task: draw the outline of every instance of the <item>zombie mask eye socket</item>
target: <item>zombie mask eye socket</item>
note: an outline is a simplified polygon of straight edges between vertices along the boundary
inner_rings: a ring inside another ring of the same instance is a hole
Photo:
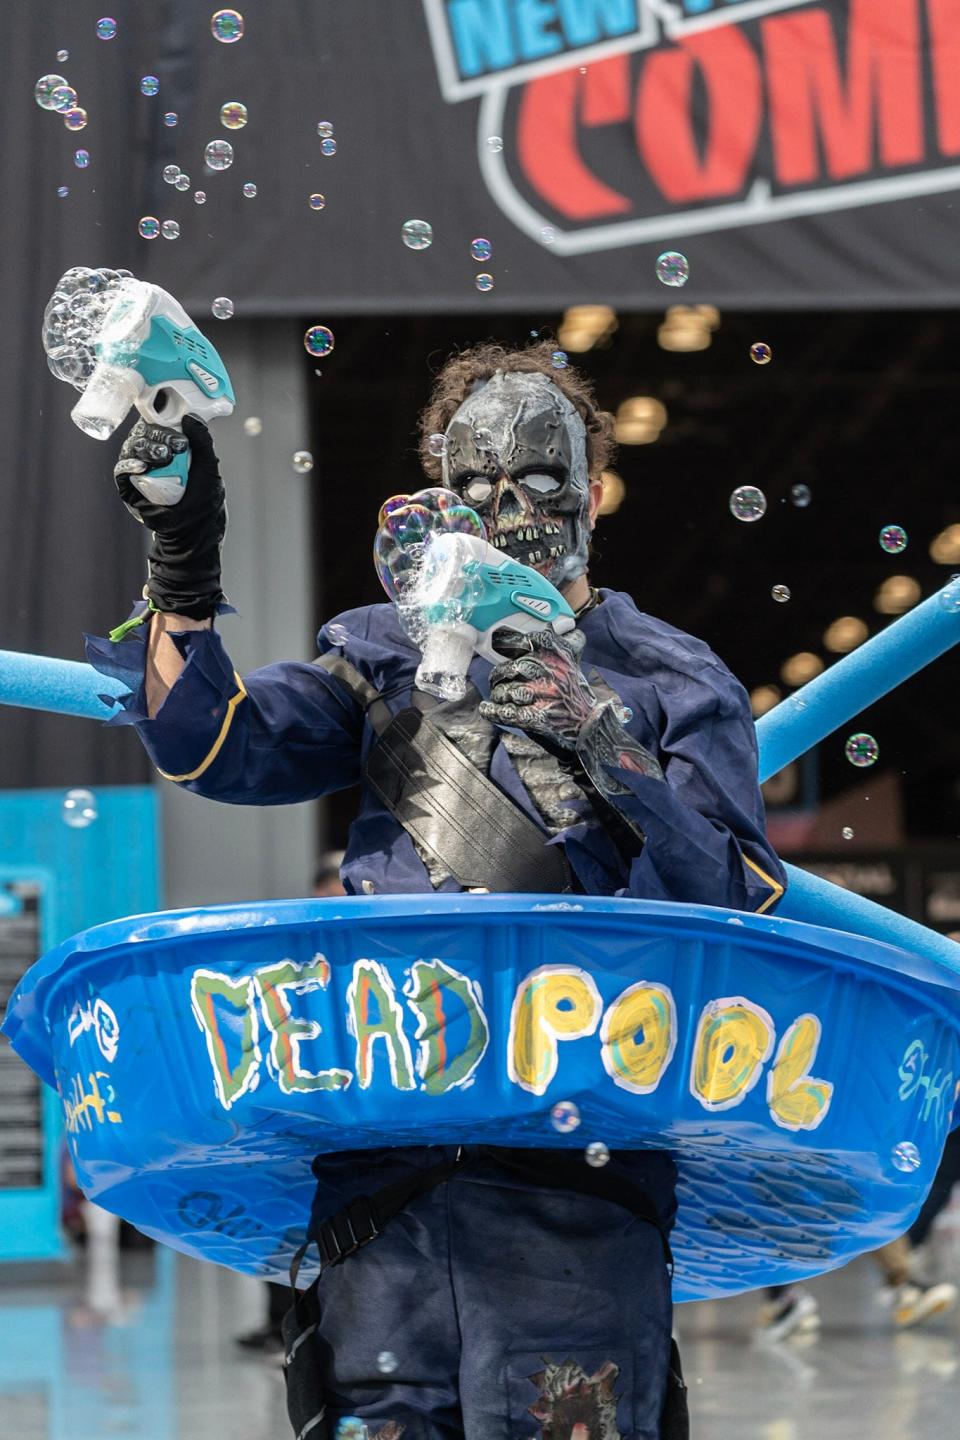
[[[462,497],[474,504],[482,504],[489,500],[493,493],[494,486],[490,480],[482,477],[474,477],[457,487]]]
[[[562,478],[554,474],[542,473],[531,473],[520,477],[520,482],[524,488],[540,495],[548,495],[557,493],[562,489],[564,482]]]

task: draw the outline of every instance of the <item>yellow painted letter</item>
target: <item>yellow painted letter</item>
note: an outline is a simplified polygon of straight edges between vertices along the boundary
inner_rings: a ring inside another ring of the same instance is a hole
[[[820,1022],[813,1014],[806,1014],[798,1018],[783,1036],[767,1081],[767,1097],[772,1119],[780,1127],[793,1131],[816,1129],[829,1110],[834,1088],[832,1083],[812,1078],[808,1073],[816,1058],[821,1032]]]
[[[526,1090],[538,1095],[543,1095],[556,1074],[558,1062],[558,1041],[575,1039],[593,1034],[597,1027],[602,1004],[595,982],[586,972],[576,968],[545,966],[531,973],[520,985],[513,1003],[508,1048],[508,1077]]]
[[[666,987],[639,982],[625,990],[607,1009],[601,1027],[602,1057],[605,1068],[618,1086],[637,1094],[647,1094],[655,1090],[674,1053],[677,1035],[675,1006],[671,992]]]
[[[712,1111],[725,1110],[740,1104],[759,1079],[773,1046],[775,1035],[772,1019],[766,1011],[741,997],[714,1000],[705,1006],[700,1018],[694,1050],[690,1083],[692,1093],[705,1108]]]

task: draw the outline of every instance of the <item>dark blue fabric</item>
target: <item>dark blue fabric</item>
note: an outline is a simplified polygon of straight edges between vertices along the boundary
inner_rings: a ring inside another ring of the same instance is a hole
[[[402,1435],[402,1440],[530,1440],[545,1433],[568,1437],[579,1419],[590,1419],[589,1437],[615,1433],[623,1440],[656,1440],[665,1387],[671,1324],[669,1281],[658,1230],[613,1201],[525,1183],[480,1157],[397,1215],[377,1240],[321,1276],[317,1361],[321,1370],[331,1440],[342,1418],[355,1415],[366,1423],[370,1438]],[[545,1385],[532,1378],[569,1364],[565,1397],[544,1398]],[[608,1416],[617,1430],[599,1428],[598,1393],[610,1392]],[[553,1410],[553,1429],[544,1430],[544,1405]]]
[[[598,673],[633,713],[628,729],[664,766],[666,784],[629,771],[615,772],[630,792],[615,803],[648,837],[639,856],[628,862],[598,823],[579,822],[558,835],[583,891],[757,909],[770,901],[774,889],[743,861],[745,855],[781,885],[786,875],[765,838],[763,808],[756,777],[756,740],[746,692],[705,644],[638,610],[628,595],[602,590],[603,602],[582,618],[584,671]],[[245,677],[246,696],[234,706],[227,734],[215,760],[185,787],[230,804],[281,804],[313,799],[358,781],[375,735],[348,691],[321,668],[301,662],[280,662]],[[168,776],[186,776],[202,765],[223,727],[239,685],[219,635],[199,630],[177,640],[188,664],[155,720],[147,720],[143,694],[144,637],[136,633],[109,652],[110,673],[126,677],[132,692],[122,719],[135,723],[154,762]],[[394,713],[408,705],[419,657],[388,604],[345,612],[319,632],[320,651],[340,653],[385,697]],[[379,893],[412,893],[432,888],[409,836],[365,786],[344,862],[344,884],[354,894],[366,883]],[[497,746],[490,778],[547,831],[504,748]],[[488,695],[489,663],[475,658],[469,674],[482,696]],[[93,648],[90,660],[106,669],[102,647]]]

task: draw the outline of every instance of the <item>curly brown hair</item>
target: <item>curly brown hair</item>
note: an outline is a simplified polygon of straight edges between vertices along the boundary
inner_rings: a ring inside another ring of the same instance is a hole
[[[430,435],[445,431],[454,414],[476,385],[489,379],[498,371],[542,372],[568,397],[583,418],[586,429],[586,450],[590,479],[597,479],[613,460],[616,450],[613,415],[597,407],[593,382],[574,367],[556,368],[551,361],[557,347],[551,341],[541,341],[522,347],[509,348],[494,342],[480,343],[450,356],[436,376],[430,398],[419,419],[419,453],[424,473],[433,482],[442,478],[441,460],[429,451],[428,442]]]

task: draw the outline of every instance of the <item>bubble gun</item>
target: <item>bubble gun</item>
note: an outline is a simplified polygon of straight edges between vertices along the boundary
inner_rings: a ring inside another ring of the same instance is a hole
[[[188,412],[205,421],[232,413],[236,401],[228,373],[215,347],[204,337],[175,298],[158,286],[115,272],[74,272],[64,277],[45,314],[44,341],[51,370],[83,391],[71,414],[75,423],[88,435],[104,441],[117,429],[132,406],[150,423],[177,429]],[[183,497],[189,468],[189,447],[185,446],[167,465],[130,478],[151,503],[173,505]],[[71,294],[67,278],[82,273],[92,277],[86,284],[96,303],[85,305],[88,295],[82,285]],[[67,318],[57,318],[62,307],[61,289],[67,292]],[[111,276],[106,285],[97,285],[97,277]]]

